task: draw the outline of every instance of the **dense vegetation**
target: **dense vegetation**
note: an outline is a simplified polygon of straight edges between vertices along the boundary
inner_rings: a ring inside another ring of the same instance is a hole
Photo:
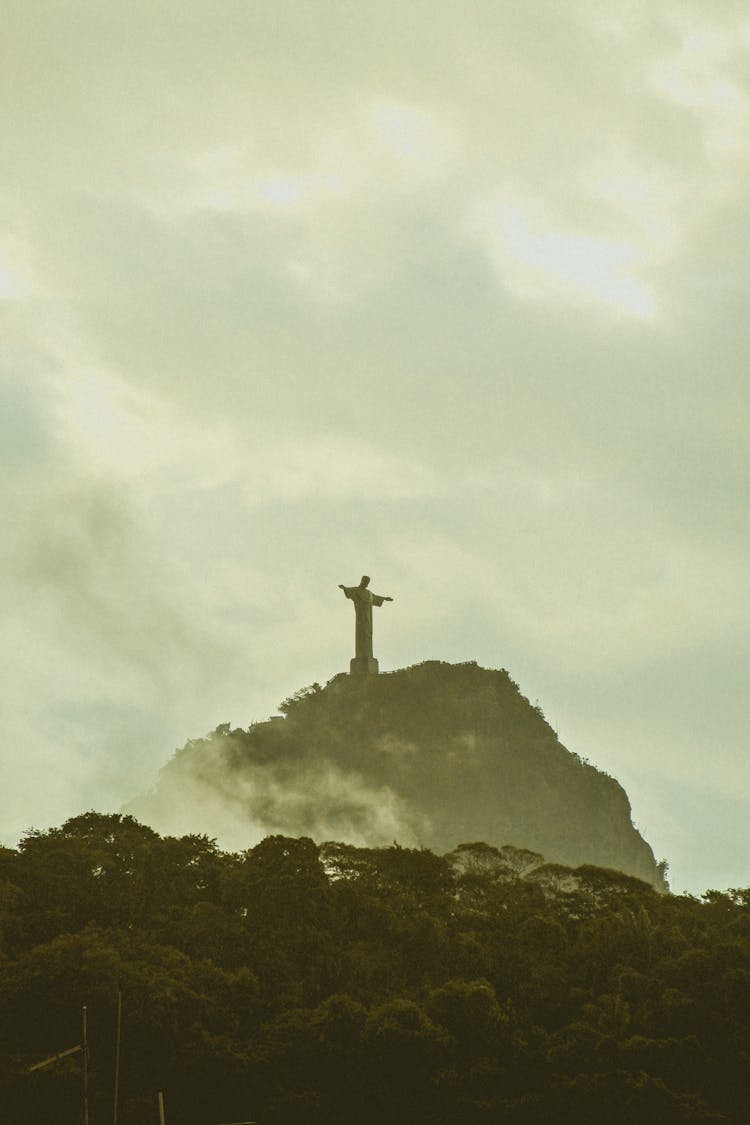
[[[164,768],[155,791],[133,802],[125,811],[165,833],[178,835],[198,830],[223,839],[229,822],[236,824],[234,839],[245,840],[257,825],[263,834],[306,835],[318,841],[332,838],[375,847],[393,842],[445,852],[467,839],[481,839],[498,846],[508,841],[541,852],[547,859],[573,866],[588,863],[615,868],[664,888],[663,874],[650,848],[633,826],[628,798],[619,783],[562,746],[540,708],[529,703],[507,671],[432,661],[381,676],[338,676],[323,688],[316,684],[297,693],[280,706],[284,715],[243,730],[223,723],[212,735],[189,742]]]
[[[750,892],[708,893],[701,899],[665,895],[629,876],[591,866],[565,870],[518,849],[466,844],[447,856],[396,847],[364,849],[273,835],[243,854],[222,853],[207,837],[164,838],[130,818],[87,813],[49,832],[31,832],[16,849],[0,849],[0,1103],[4,1125],[69,1125],[80,1120],[81,1060],[78,1054],[30,1074],[28,1065],[80,1042],[80,1004],[89,1010],[91,1125],[111,1121],[117,992],[123,993],[120,1125],[146,1125],[157,1120],[155,1091],[165,1091],[169,1125],[253,1120],[262,1125],[529,1125],[573,1122],[588,1125],[669,1125],[680,1122],[747,1122],[750,1088]]]

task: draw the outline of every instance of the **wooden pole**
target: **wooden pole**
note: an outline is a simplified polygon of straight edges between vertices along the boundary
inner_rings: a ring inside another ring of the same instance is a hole
[[[120,1064],[121,1032],[122,1004],[122,991],[118,989],[117,1010],[116,1044],[114,1083],[113,1125],[117,1125],[118,1117],[118,1107]]]
[[[88,1049],[87,1026],[87,1008],[84,1004],[81,1011],[82,1019],[82,1042],[83,1074],[83,1125],[89,1125],[88,1086]]]
[[[157,1097],[159,1114],[159,1125],[166,1125],[166,1120],[164,1103],[164,1099],[162,1091],[158,1091]]]

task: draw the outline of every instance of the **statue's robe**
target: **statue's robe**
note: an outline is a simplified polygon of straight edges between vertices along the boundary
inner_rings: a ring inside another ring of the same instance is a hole
[[[357,659],[373,659],[372,638],[373,627],[372,616],[372,606],[380,607],[384,602],[386,597],[373,594],[367,587],[358,586],[343,588],[346,597],[353,601],[356,616],[355,637],[355,653]]]

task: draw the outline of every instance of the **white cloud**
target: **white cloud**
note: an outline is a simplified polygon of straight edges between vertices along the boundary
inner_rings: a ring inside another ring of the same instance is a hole
[[[142,487],[155,490],[217,489],[237,481],[242,487],[246,503],[253,507],[275,501],[297,503],[308,498],[327,499],[357,498],[369,482],[376,482],[381,499],[424,497],[434,492],[435,484],[430,470],[412,458],[383,451],[361,439],[330,432],[307,432],[298,420],[281,431],[275,425],[235,426],[227,419],[206,429],[196,419],[180,414],[164,398],[132,386],[111,373],[75,367],[56,379],[57,421],[71,459],[87,471],[116,482],[140,479]]]
[[[583,302],[591,306],[601,305],[640,319],[652,319],[656,312],[656,303],[652,288],[637,274],[646,261],[643,249],[634,242],[554,226],[541,207],[517,202],[478,203],[467,220],[467,229],[484,244],[503,284],[521,299]]]
[[[642,263],[650,266],[663,261],[678,250],[685,222],[684,215],[688,203],[685,189],[680,186],[675,178],[668,178],[663,170],[648,169],[638,165],[630,155],[610,151],[582,170],[577,186],[582,198],[605,204],[610,209],[613,224],[628,232],[638,248]]]
[[[34,285],[30,260],[29,249],[18,236],[6,235],[0,243],[0,300],[21,300],[30,296],[34,291]]]
[[[678,106],[696,113],[702,121],[708,152],[715,157],[741,152],[745,147],[750,107],[748,92],[730,77],[732,64],[747,67],[747,47],[737,35],[735,29],[730,30],[720,25],[697,25],[686,22],[678,51],[653,63],[650,76],[651,87],[661,96]]]
[[[272,161],[257,143],[225,144],[185,154],[177,152],[171,161],[160,161],[154,166],[159,173],[138,188],[136,195],[148,209],[163,217],[203,209],[227,213],[267,209],[292,218],[362,200],[411,185],[412,191],[423,175],[438,174],[455,154],[454,138],[431,110],[395,101],[361,95],[346,111],[338,110],[327,119],[311,122],[311,139],[305,150],[289,157],[286,165]]]
[[[429,171],[436,171],[444,164],[450,153],[451,147],[447,134],[438,124],[434,114],[427,110],[395,102],[377,100],[370,107],[371,122],[377,139],[387,152],[399,159]]]

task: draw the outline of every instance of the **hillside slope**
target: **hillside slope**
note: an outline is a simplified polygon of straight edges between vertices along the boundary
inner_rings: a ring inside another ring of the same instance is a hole
[[[285,714],[242,730],[223,725],[204,739],[188,742],[163,769],[154,791],[131,802],[126,811],[164,832],[208,832],[227,846],[241,848],[270,833],[308,835],[317,840],[336,839],[362,845],[400,843],[445,853],[463,842],[481,840],[498,846],[508,843],[540,853],[549,861],[574,867],[586,863],[618,869],[664,889],[664,878],[651,849],[632,824],[629,800],[620,784],[563,747],[538,708],[531,706],[506,671],[433,661],[376,677],[337,676],[323,688],[317,685],[299,692],[279,707]]]

